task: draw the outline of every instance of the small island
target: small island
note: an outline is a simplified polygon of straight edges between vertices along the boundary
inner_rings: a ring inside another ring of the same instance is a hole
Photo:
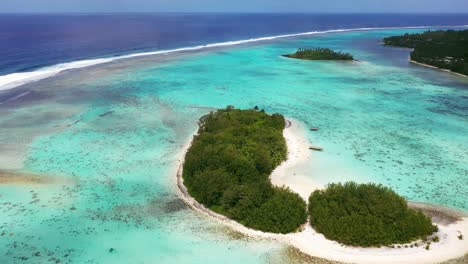
[[[401,36],[396,36],[384,38],[383,43],[387,46],[404,47],[413,49],[410,55],[411,61],[427,66],[435,67],[446,70],[466,76],[468,76],[468,30],[459,31],[451,30],[444,31],[439,30],[437,31],[427,31],[423,33],[409,34],[405,34]]]
[[[354,59],[352,55],[348,53],[337,52],[332,50],[328,48],[300,48],[302,49],[298,49],[295,53],[286,55],[283,55],[284,57],[297,59],[308,60],[334,60],[349,61],[353,61]]]
[[[284,187],[274,187],[268,177],[275,168],[287,158],[287,146],[282,134],[285,124],[284,116],[278,114],[268,115],[264,111],[250,110],[241,110],[230,107],[209,114],[200,118],[198,135],[194,137],[192,144],[186,155],[183,170],[183,180],[189,194],[206,207],[217,213],[224,215],[250,228],[273,233],[287,233],[295,231],[306,222],[306,203],[299,195]]]
[[[392,190],[381,185],[371,184],[357,184],[353,182],[348,182],[344,184],[338,183],[329,184],[325,190],[317,190],[312,193],[309,199],[309,208],[310,222],[313,227],[327,238],[350,246],[373,247],[387,246],[395,244],[404,244],[419,239],[426,241],[427,237],[438,231],[437,226],[433,225],[430,218],[426,216],[420,211],[409,208],[406,201]],[[439,240],[435,236],[433,240]]]

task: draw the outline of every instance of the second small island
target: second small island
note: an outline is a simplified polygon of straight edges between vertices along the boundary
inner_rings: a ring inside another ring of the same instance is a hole
[[[335,60],[348,61],[352,61],[355,59],[354,58],[351,54],[347,53],[339,52],[334,51],[328,48],[299,48],[295,53],[291,54],[283,55],[283,57],[306,60]]]

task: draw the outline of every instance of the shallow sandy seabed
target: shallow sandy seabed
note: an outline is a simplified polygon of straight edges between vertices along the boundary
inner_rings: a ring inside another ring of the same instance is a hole
[[[0,184],[5,184],[28,185],[34,185],[57,184],[62,184],[73,183],[74,181],[73,179],[65,177],[53,176],[45,175],[31,174],[23,172],[5,171],[0,170]]]
[[[191,139],[184,146],[178,159],[179,163],[177,173],[177,184],[181,198],[195,210],[207,215],[233,229],[253,238],[274,240],[292,245],[304,253],[311,256],[340,262],[355,263],[438,263],[454,259],[452,263],[463,263],[468,251],[468,240],[458,238],[459,234],[468,235],[468,218],[465,214],[449,209],[418,203],[410,203],[411,206],[427,211],[432,215],[438,215],[432,219],[439,227],[437,235],[441,241],[435,243],[431,243],[429,251],[424,248],[425,244],[420,243],[419,247],[397,248],[382,247],[378,248],[360,248],[341,245],[337,242],[326,239],[322,234],[318,233],[307,223],[300,232],[287,234],[276,234],[263,232],[248,228],[224,216],[211,211],[191,198],[183,184],[182,171],[184,157],[191,143]],[[305,126],[297,120],[292,120],[291,125],[284,130],[283,134],[286,140],[288,148],[288,159],[275,169],[271,176],[271,180],[274,185],[286,185],[307,201],[311,191],[324,187],[311,181],[300,168],[314,154],[309,150],[310,142],[305,136]]]

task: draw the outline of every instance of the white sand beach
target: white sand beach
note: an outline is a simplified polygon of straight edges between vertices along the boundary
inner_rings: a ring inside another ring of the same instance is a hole
[[[462,77],[468,77],[468,76],[463,74],[451,71],[452,70],[445,69],[430,65],[418,62],[410,59],[409,62],[413,64],[417,65],[434,69],[446,72]]]
[[[272,184],[279,186],[285,185],[297,193],[306,201],[307,201],[310,194],[313,190],[325,187],[315,182],[305,175],[306,172],[300,169],[300,165],[308,162],[310,158],[313,158],[314,152],[309,149],[310,143],[305,134],[306,129],[302,123],[292,119],[288,119],[290,123],[290,126],[283,130],[283,135],[287,143],[288,151],[288,156],[286,161],[285,161],[273,171],[270,177]]]
[[[308,255],[341,262],[370,264],[381,263],[412,263],[416,264],[423,263],[437,263],[452,259],[461,257],[468,253],[468,216],[457,215],[458,221],[442,221],[434,220],[439,227],[438,235],[440,242],[432,243],[429,250],[424,249],[425,244],[419,243],[419,247],[397,248],[384,247],[378,248],[364,248],[344,246],[334,241],[326,239],[323,235],[318,233],[307,223],[302,231],[285,235],[281,234],[266,233],[248,228],[224,216],[213,212],[201,205],[188,194],[183,183],[182,174],[183,160],[186,152],[190,146],[192,138],[184,146],[178,159],[177,184],[180,197],[195,210],[212,218],[231,228],[248,236],[260,239],[273,239],[293,246]],[[305,128],[303,124],[295,120],[288,119],[293,124],[284,130],[283,134],[286,140],[288,148],[288,159],[275,169],[271,176],[271,180],[274,185],[286,185],[306,200],[313,190],[324,187],[317,184],[298,169],[299,165],[309,160],[313,154],[309,149],[310,144],[305,133]],[[461,232],[465,238],[461,241],[458,237]]]

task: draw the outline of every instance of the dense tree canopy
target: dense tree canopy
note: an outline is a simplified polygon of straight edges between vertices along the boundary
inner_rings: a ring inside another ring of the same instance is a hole
[[[414,61],[453,71],[461,74],[468,75],[468,30],[458,31],[449,30],[445,31],[429,31],[419,34],[407,34],[400,36],[389,37],[384,39],[384,45],[412,48],[414,49],[411,53],[411,59]]]
[[[301,48],[296,51],[296,52],[292,54],[284,55],[285,57],[298,59],[309,60],[354,60],[353,56],[352,55],[348,53],[336,52],[328,48],[309,48],[305,49]]]
[[[432,224],[430,219],[420,212],[409,208],[405,200],[389,188],[373,184],[358,184],[349,182],[344,184],[329,184],[325,190],[314,191],[309,198],[309,212],[311,225],[319,232],[329,239],[334,240],[347,245],[367,247],[406,243],[419,238],[424,238],[436,231],[437,227]]]
[[[200,119],[198,135],[194,137],[192,144],[186,155],[183,170],[184,183],[191,195],[199,202],[212,210],[227,216],[248,227],[268,232],[285,233],[297,230],[306,220],[306,203],[295,193],[286,188],[280,188],[272,186],[269,177],[274,168],[286,159],[287,151],[286,143],[282,134],[285,124],[284,116],[278,114],[268,115],[264,111],[250,110],[240,110],[229,107],[209,114]]]

